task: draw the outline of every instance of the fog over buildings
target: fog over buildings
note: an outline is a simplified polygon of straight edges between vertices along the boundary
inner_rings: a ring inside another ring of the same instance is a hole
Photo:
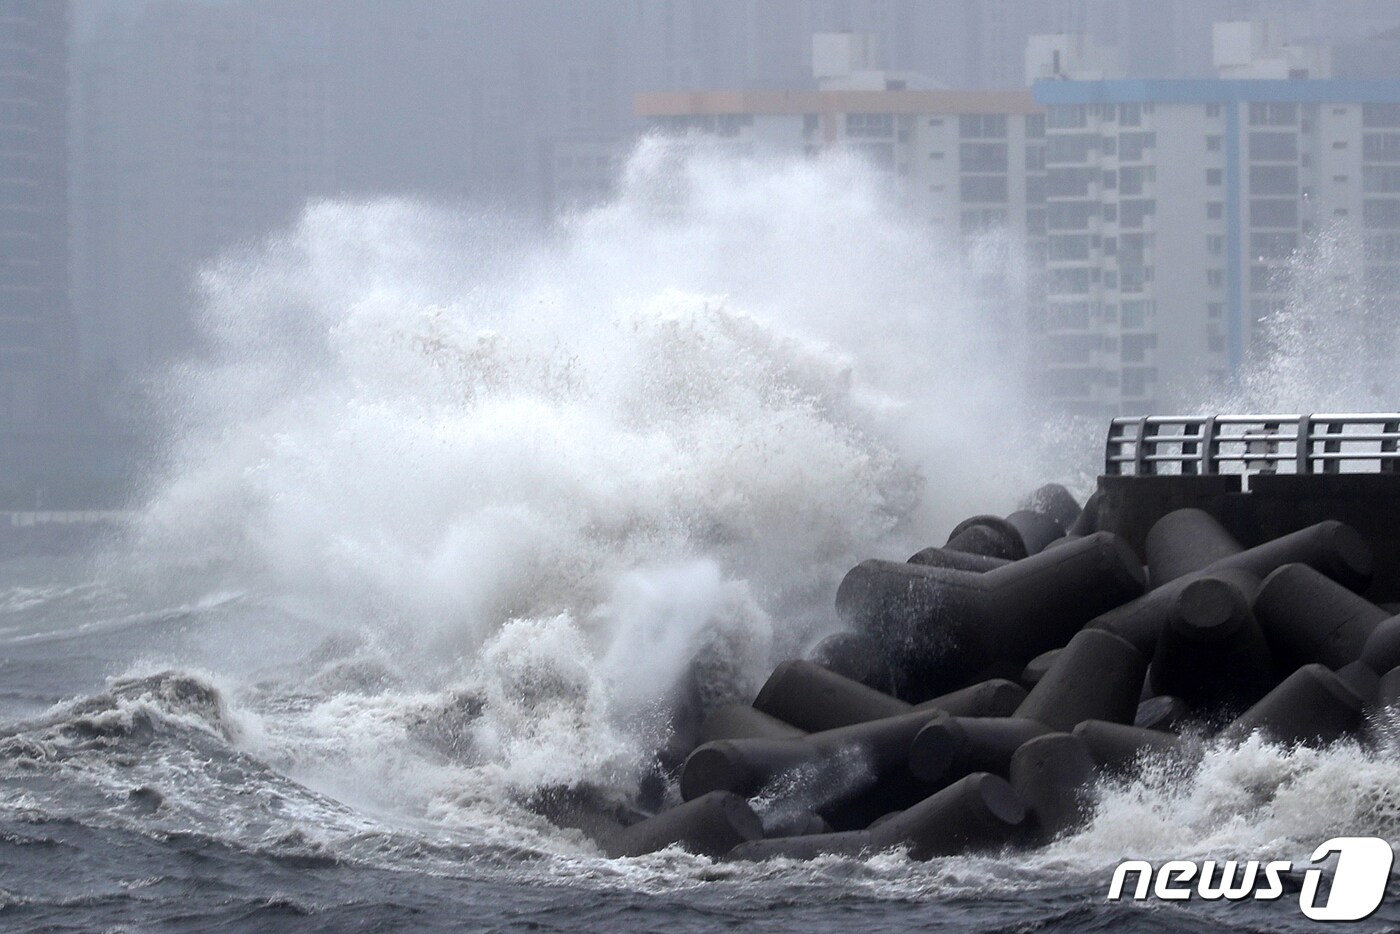
[[[631,144],[645,131],[712,136],[743,146],[818,158],[831,148],[856,150],[889,172],[915,214],[967,241],[995,230],[1026,259],[1027,274],[986,294],[1004,325],[1040,334],[1037,379],[1046,396],[1087,415],[1143,411],[1169,403],[1181,382],[1229,378],[1253,336],[1252,324],[1276,302],[1286,259],[1306,234],[1342,217],[1378,232],[1366,240],[1367,276],[1383,292],[1399,280],[1400,188],[1399,7],[1380,0],[525,0],[0,0],[0,166],[0,295],[0,496],[29,503],[40,486],[81,496],[120,473],[138,428],[132,379],[190,349],[196,271],[217,255],[291,223],[309,199],[408,196],[447,206],[486,207],[541,226],[563,211],[605,200]]]

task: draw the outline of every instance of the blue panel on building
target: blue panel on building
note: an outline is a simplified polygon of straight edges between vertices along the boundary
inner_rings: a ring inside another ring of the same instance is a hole
[[[1038,104],[1049,105],[1104,103],[1209,103],[1220,102],[1375,103],[1400,103],[1400,81],[1324,79],[1116,79],[1096,81],[1060,80],[1040,80],[1033,83],[1033,94]]]

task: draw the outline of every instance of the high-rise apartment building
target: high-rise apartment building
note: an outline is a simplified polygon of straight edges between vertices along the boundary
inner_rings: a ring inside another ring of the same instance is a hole
[[[1400,245],[1400,81],[1346,81],[1315,77],[1326,58],[1269,45],[1257,24],[1233,23],[1217,29],[1216,60],[1225,78],[1161,80],[1040,80],[1034,86],[1036,100],[1046,107],[1047,297],[1039,367],[1042,392],[1068,409],[1094,415],[1156,411],[1197,395],[1204,383],[1228,384],[1263,331],[1259,325],[1288,302],[1290,258],[1315,235],[1349,231],[1365,244],[1365,279],[1370,289],[1398,292]]]
[[[921,76],[877,69],[873,34],[819,34],[813,38],[816,90],[639,93],[636,108],[653,131],[679,137],[706,137],[740,152],[816,156],[833,151],[851,152],[888,175],[901,191],[905,209],[934,227],[959,234],[962,242],[981,250],[1004,250],[998,276],[970,284],[987,306],[988,339],[1023,333],[1027,314],[1042,317],[1040,277],[1035,274],[1043,259],[1046,216],[1044,200],[1044,114],[1028,90],[920,90]]]
[[[0,0],[0,433],[30,433],[65,416],[77,376],[73,363],[74,340],[68,297],[67,216],[67,4],[61,0]]]

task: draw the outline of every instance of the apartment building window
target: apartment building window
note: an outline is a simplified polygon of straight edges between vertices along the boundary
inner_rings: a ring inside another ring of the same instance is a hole
[[[1144,185],[1155,181],[1155,167],[1149,166],[1124,166],[1119,172],[1119,192],[1124,196],[1139,195],[1143,193]]]
[[[1205,111],[1207,118],[1218,118],[1221,114],[1221,105],[1218,103],[1207,103]]]
[[[1045,126],[1049,129],[1075,129],[1087,126],[1087,108],[1083,105],[1058,105],[1048,108]]]
[[[1294,199],[1251,199],[1249,203],[1249,222],[1251,227],[1298,227],[1298,205]]]
[[[1205,173],[1207,186],[1220,186],[1222,183],[1222,177],[1223,173],[1221,169],[1207,169]]]
[[[1223,303],[1217,302],[1212,302],[1207,304],[1207,316],[1209,319],[1216,320],[1223,318]]]
[[[1146,395],[1148,382],[1155,382],[1156,376],[1156,368],[1146,367],[1123,368],[1121,379],[1122,395],[1130,397],[1140,397]]]
[[[1025,116],[1025,136],[1029,139],[1036,139],[1043,138],[1045,134],[1046,122],[1044,114],[1033,114]]]
[[[1223,251],[1224,237],[1220,235],[1207,235],[1206,240],[1206,249],[1208,254],[1213,255],[1220,255]]]
[[[1117,150],[1117,142],[1116,137],[1103,137],[1102,142],[1102,153],[1106,156],[1112,156],[1116,154]]]
[[[969,203],[1005,203],[1008,199],[1008,184],[1007,177],[1003,175],[979,176],[963,175],[960,180],[960,196],[962,201]]]
[[[1112,170],[1105,170],[1102,175],[1102,187],[1105,189],[1116,189],[1117,185],[1117,173]]]
[[[1044,175],[1030,175],[1026,177],[1026,199],[1027,203],[1040,203],[1044,202],[1046,195],[1046,179]]]
[[[1224,272],[1220,269],[1208,269],[1206,272],[1207,285],[1211,287],[1219,287],[1223,286],[1224,280]]]
[[[1116,222],[1118,218],[1118,209],[1116,204],[1112,203],[1103,204],[1102,215],[1105,222]]]
[[[872,114],[852,113],[846,115],[846,136],[853,138],[885,138],[894,136],[894,116],[890,114],[870,113]]]
[[[1089,302],[1079,302],[1057,303],[1050,307],[1048,317],[1048,324],[1051,330],[1084,330],[1090,326],[1090,307]]]
[[[944,118],[930,118],[928,121],[928,127],[940,127],[944,125]]]
[[[814,113],[803,114],[803,129],[804,135],[809,135],[816,132],[819,127],[819,115]]]
[[[1155,235],[1142,233],[1124,233],[1119,239],[1119,251],[1122,257],[1122,262],[1126,264],[1140,265],[1144,264],[1147,249],[1151,247],[1155,239]]]
[[[1003,209],[972,209],[962,211],[960,215],[960,225],[963,233],[981,233],[996,229],[1006,227],[1008,220],[1008,212]]]
[[[1282,282],[1283,268],[1276,269],[1263,265],[1252,265],[1250,269],[1250,290],[1256,292],[1283,291],[1285,287]]]
[[[1348,142],[1344,140],[1335,140],[1331,145],[1332,150],[1343,150],[1348,148]]]
[[[1363,223],[1365,227],[1387,229],[1400,228],[1400,200],[1386,200],[1366,199],[1363,203]]]
[[[1142,159],[1146,150],[1155,146],[1155,132],[1133,132],[1119,134],[1119,159],[1125,161],[1138,161]]]
[[[1043,144],[1031,144],[1026,146],[1025,153],[1025,163],[1027,171],[1040,171],[1045,169],[1045,148]]]
[[[1008,120],[1006,114],[964,114],[959,117],[960,136],[964,138],[984,138],[1003,139],[1007,137]]]
[[[1298,122],[1298,109],[1296,104],[1280,102],[1251,102],[1248,109],[1248,117],[1250,126],[1296,126]]]
[[[1124,334],[1121,339],[1121,355],[1123,363],[1145,362],[1148,350],[1155,349],[1157,342],[1156,334]]]
[[[1087,260],[1089,256],[1089,237],[1085,235],[1053,235],[1048,238],[1048,258],[1053,261],[1076,260]]]
[[[1372,261],[1392,261],[1400,259],[1400,235],[1373,235],[1365,237],[1365,258]]]
[[[1363,156],[1366,160],[1383,161],[1400,161],[1400,133],[1368,133],[1363,135]]]
[[[1110,270],[1105,270],[1103,274],[1103,280],[1105,288],[1110,289],[1116,289],[1118,286],[1118,275],[1116,271]]]
[[[1044,236],[1047,231],[1047,211],[1043,208],[1026,210],[1026,232],[1028,236]]]
[[[1225,342],[1223,336],[1218,333],[1213,332],[1208,335],[1207,343],[1209,352],[1216,353],[1224,352],[1225,347]]]
[[[1047,337],[1046,355],[1049,362],[1064,364],[1084,364],[1090,362],[1093,353],[1102,347],[1102,338],[1096,334],[1060,334]]]
[[[1136,228],[1142,226],[1146,217],[1155,213],[1156,204],[1155,199],[1133,199],[1120,202],[1120,225],[1126,228]]]
[[[1298,171],[1295,166],[1281,165],[1255,165],[1250,167],[1249,176],[1250,190],[1251,194],[1280,195],[1296,195],[1298,191]]]
[[[1098,178],[1098,170],[1087,167],[1056,167],[1048,168],[1046,178],[1046,192],[1049,197],[1087,197],[1091,182]]]
[[[929,153],[930,160],[941,160],[945,158],[945,153],[941,151],[934,151]]]
[[[1363,191],[1367,193],[1382,193],[1387,194],[1400,193],[1400,166],[1368,166],[1363,166]]]
[[[1105,256],[1115,256],[1117,253],[1117,237],[1109,236],[1102,239],[1102,251]]]
[[[1268,132],[1250,132],[1249,137],[1249,153],[1252,161],[1296,161],[1298,153],[1296,135],[1292,133]]]
[[[1119,123],[1123,126],[1141,126],[1142,108],[1140,104],[1130,104],[1127,103],[1119,105]]]
[[[1141,300],[1124,300],[1122,304],[1122,326],[1125,330],[1145,327],[1148,310],[1148,303]]]
[[[1223,216],[1223,202],[1215,201],[1206,203],[1206,213],[1208,219],[1221,219]]]
[[[960,148],[960,168],[966,172],[1006,172],[1008,168],[1008,158],[1007,143],[961,143]]]
[[[1400,103],[1364,103],[1362,107],[1362,127],[1372,127],[1400,128]]]
[[[1207,151],[1218,151],[1221,149],[1222,137],[1219,135],[1207,135],[1205,139],[1206,147]]]
[[[1090,134],[1056,134],[1048,137],[1046,147],[1046,163],[1083,163],[1088,161],[1090,155],[1098,146],[1099,136]]]
[[[1048,270],[1048,289],[1051,294],[1087,294],[1090,286],[1090,270],[1086,268],[1081,268],[1056,269]]]

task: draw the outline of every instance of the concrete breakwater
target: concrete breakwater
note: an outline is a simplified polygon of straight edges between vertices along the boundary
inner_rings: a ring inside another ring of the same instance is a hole
[[[777,668],[750,704],[676,715],[700,726],[676,731],[658,766],[659,790],[646,809],[594,813],[585,826],[612,855],[635,855],[675,845],[703,854],[734,859],[801,858],[902,848],[913,858],[1044,844],[1088,819],[1093,785],[1101,775],[1130,773],[1151,758],[1175,757],[1188,764],[1207,743],[1238,743],[1256,734],[1271,742],[1320,746],[1348,737],[1367,741],[1370,714],[1400,699],[1400,615],[1372,600],[1400,583],[1378,581],[1368,538],[1344,522],[1326,518],[1245,547],[1211,511],[1191,506],[1165,511],[1137,534],[1116,534],[1099,493],[1083,509],[1063,487],[1051,484],[1009,516],[976,516],[960,524],[943,545],[926,547],[906,562],[866,560],[847,573],[834,598],[844,629]]]

